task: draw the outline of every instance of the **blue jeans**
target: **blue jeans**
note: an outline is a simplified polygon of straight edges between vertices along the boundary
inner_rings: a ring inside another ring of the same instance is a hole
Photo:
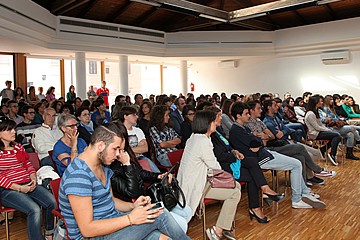
[[[302,142],[302,138],[306,139],[306,131],[304,127],[301,123],[289,123],[285,125],[287,127],[294,130],[295,131],[292,137],[293,140],[297,142]]]
[[[360,137],[359,133],[355,127],[356,126],[346,125],[338,129],[334,128],[334,131],[339,133],[343,138],[346,138],[346,146],[348,147],[352,147],[356,144],[355,140],[358,141],[360,141]]]
[[[188,228],[188,222],[191,220],[192,216],[192,209],[188,206],[187,205],[183,208],[182,208],[178,205],[176,205],[175,208],[170,211],[171,214],[175,220],[184,232],[186,233]]]
[[[136,158],[139,160],[147,160],[150,166],[150,168],[151,172],[158,173],[160,173],[160,171],[154,162],[150,159],[142,155],[141,155]]]
[[[171,239],[180,240],[190,239],[180,227],[170,213],[164,208],[164,213],[160,214],[158,218],[156,218],[154,223],[148,224],[134,225],[126,227],[108,235],[91,238],[85,238],[91,240],[111,240],[118,239],[137,240],[141,239],[152,240],[158,240],[161,233],[170,237]]]
[[[2,203],[4,206],[14,208],[19,211],[25,213],[27,216],[27,224],[28,236],[29,240],[37,240],[41,239],[41,212],[40,205],[45,209],[45,227],[46,233],[51,234],[54,229],[54,217],[51,211],[57,207],[55,200],[52,194],[42,186],[37,186],[32,192],[24,193],[8,189],[0,188]]]
[[[168,160],[167,152],[166,154],[162,154],[157,156],[157,160],[159,161],[161,165],[167,167],[171,167],[172,165],[169,159]]]
[[[302,176],[302,166],[301,162],[294,158],[286,156],[282,154],[280,154],[274,151],[270,151],[270,152],[274,157],[274,159],[269,161],[259,167],[263,168],[261,169],[283,170],[290,170],[291,172],[290,176],[291,178],[292,198],[292,202],[297,202],[301,200],[301,195],[310,193],[310,189],[308,188],[307,188]]]

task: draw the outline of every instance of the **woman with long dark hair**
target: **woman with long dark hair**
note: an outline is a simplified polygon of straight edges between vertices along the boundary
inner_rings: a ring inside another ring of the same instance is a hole
[[[143,101],[140,106],[139,112],[138,115],[139,116],[138,121],[138,127],[144,132],[145,136],[149,136],[149,130],[150,114],[153,107],[153,106],[150,101]]]
[[[167,156],[167,153],[172,152],[176,150],[176,146],[181,143],[180,137],[173,128],[168,127],[169,117],[170,110],[166,106],[162,105],[156,105],[153,109],[150,116],[149,129],[150,136],[155,149],[156,157],[160,164],[167,167],[172,166]]]
[[[290,98],[285,99],[283,110],[284,118],[290,122],[296,123],[301,122],[299,123],[304,124],[304,122],[299,120],[296,115],[294,107],[295,106],[295,102],[293,98],[292,97],[288,97]]]
[[[328,147],[331,147],[331,150],[328,156],[330,160],[334,165],[338,165],[336,158],[337,148],[342,139],[339,133],[334,132],[323,124],[320,118],[319,112],[319,108],[321,108],[323,104],[323,98],[319,95],[315,95],[310,97],[307,106],[307,111],[305,117],[305,123],[308,128],[308,137],[312,140],[330,140]],[[320,150],[325,157],[326,152],[326,148],[324,145]]]
[[[35,105],[40,101],[37,95],[36,96],[35,88],[34,86],[30,86],[29,89],[29,94],[27,96],[27,101],[30,105],[34,106]]]
[[[196,111],[195,106],[191,105],[188,104],[183,107],[182,115],[184,119],[180,126],[181,127],[182,145],[184,147],[188,138],[191,136],[192,132],[192,124],[194,117]]]
[[[54,217],[51,211],[56,208],[56,203],[52,194],[42,186],[38,186],[36,180],[36,172],[29,160],[29,156],[20,144],[15,143],[15,131],[16,123],[13,121],[5,117],[0,117],[0,191],[2,203],[4,206],[13,208],[27,215],[27,222],[28,238],[31,240],[37,240],[41,239],[41,209],[39,205],[45,209],[45,239],[52,239],[52,237],[54,226]]]
[[[75,101],[76,97],[75,89],[74,85],[72,85],[69,87],[69,91],[66,95],[66,100],[69,101]]]
[[[45,97],[48,102],[50,102],[55,99],[56,99],[55,94],[55,87],[51,86],[52,87],[49,87],[46,93],[46,96]]]
[[[226,99],[223,104],[222,107],[222,116],[221,125],[226,136],[227,138],[229,135],[229,134],[231,127],[234,122],[233,116],[232,118],[230,111],[231,113],[231,107],[233,103],[234,102],[230,99]]]

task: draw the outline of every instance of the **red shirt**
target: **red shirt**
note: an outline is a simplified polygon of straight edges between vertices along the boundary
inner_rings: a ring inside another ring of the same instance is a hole
[[[29,155],[25,151],[25,150],[20,144],[16,144],[13,150],[0,150],[0,187],[6,188],[10,188],[14,183],[19,184],[27,183],[31,181],[30,176],[31,174],[36,172],[29,160]]]
[[[104,101],[106,106],[108,107],[109,105],[108,99],[109,93],[109,89],[105,88],[106,89],[100,88],[98,89],[97,89],[96,93],[97,95],[102,97]]]

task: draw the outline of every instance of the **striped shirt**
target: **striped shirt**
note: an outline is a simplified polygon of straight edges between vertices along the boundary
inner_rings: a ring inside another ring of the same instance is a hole
[[[61,212],[65,219],[68,228],[70,239],[81,239],[82,236],[75,219],[68,197],[69,194],[85,197],[92,197],[93,217],[94,220],[107,219],[121,216],[122,214],[116,210],[110,189],[111,187],[110,180],[113,173],[111,169],[107,167],[103,167],[106,178],[106,186],[103,185],[84,161],[76,157],[71,164],[66,169],[62,177],[59,193],[59,203]]]
[[[16,144],[13,150],[0,150],[0,187],[6,188],[10,188],[14,183],[21,184],[26,183],[31,181],[30,176],[31,174],[36,172],[29,160],[29,155],[26,153],[24,148],[20,144]]]

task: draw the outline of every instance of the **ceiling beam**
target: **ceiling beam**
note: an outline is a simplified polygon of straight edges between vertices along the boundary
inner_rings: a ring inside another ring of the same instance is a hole
[[[132,6],[133,2],[127,2],[127,3],[121,6],[112,14],[108,17],[106,21],[109,22],[114,22],[120,15],[126,11]]]
[[[89,2],[88,4],[82,11],[79,15],[80,18],[84,18],[89,11],[100,1],[98,0],[91,0],[90,4]]]
[[[308,24],[308,23],[302,15],[296,10],[292,11],[294,12],[295,17],[299,20],[302,25],[304,25]]]
[[[141,26],[140,27],[144,24],[144,22],[153,15],[155,14],[155,13],[158,9],[156,7],[152,7],[146,11],[140,16],[136,19],[135,20],[131,25]]]
[[[76,1],[72,0],[59,0],[61,1],[57,1],[54,3],[54,7],[52,8],[51,12],[57,15],[60,15],[70,11],[84,4],[89,2],[91,0],[80,0]]]
[[[243,21],[230,23],[230,24],[239,26],[254,30],[271,31],[278,29],[279,29],[279,26],[265,22],[254,19],[250,19]]]
[[[329,4],[325,4],[327,5],[323,5],[325,9],[331,17],[333,21],[334,20],[338,20],[338,18],[335,12],[331,7]]]

